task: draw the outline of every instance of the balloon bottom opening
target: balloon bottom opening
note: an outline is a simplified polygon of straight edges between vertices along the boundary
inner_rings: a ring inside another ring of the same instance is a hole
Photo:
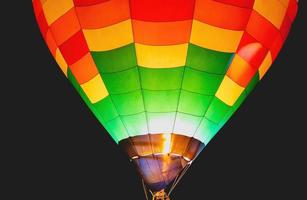
[[[124,139],[119,144],[127,153],[134,164],[139,174],[142,178],[147,188],[154,194],[159,194],[167,188],[181,173],[196,157],[204,147],[204,144],[195,138],[173,133],[171,134],[149,134],[131,137]]]

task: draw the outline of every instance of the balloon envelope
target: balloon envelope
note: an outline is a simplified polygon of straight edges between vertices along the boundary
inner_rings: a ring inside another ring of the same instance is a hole
[[[65,74],[111,137],[127,152],[149,189],[155,192],[166,188],[190,162],[194,159],[232,115],[266,72],[278,54],[287,36],[297,11],[297,0],[289,0],[150,0],[33,0],[35,15],[43,36],[52,54]]]

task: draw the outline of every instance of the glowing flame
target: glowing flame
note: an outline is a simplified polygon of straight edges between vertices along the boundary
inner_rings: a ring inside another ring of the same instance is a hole
[[[163,134],[163,148],[162,153],[166,154],[170,153],[171,149],[171,134],[169,133],[165,134]]]

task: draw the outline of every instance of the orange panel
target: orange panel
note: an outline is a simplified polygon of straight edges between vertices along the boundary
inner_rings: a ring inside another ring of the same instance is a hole
[[[148,45],[171,45],[187,43],[189,40],[191,30],[192,20],[179,21],[173,22],[148,22],[136,20],[133,20],[133,27],[135,42]]]
[[[76,33],[80,30],[80,27],[76,13],[74,8],[71,9],[71,10],[54,22],[51,26],[51,30],[56,41],[58,45],[60,45]]]
[[[56,55],[56,50],[58,47],[56,43],[50,30],[51,29],[49,29],[46,34],[45,40],[48,47],[50,51],[54,58]]]
[[[90,53],[88,53],[78,61],[70,66],[70,68],[73,74],[77,80],[79,84],[82,84],[90,80],[98,74],[98,71]]]
[[[93,29],[105,27],[126,20],[130,18],[130,14],[129,1],[127,0],[110,0],[110,1],[97,4],[92,6],[76,7],[77,14],[82,28],[87,29]]]
[[[243,87],[246,87],[256,72],[256,69],[252,68],[246,61],[239,56],[237,55],[236,54],[227,72],[227,76],[228,76],[234,81],[238,84]]]
[[[215,26],[222,28],[234,30],[241,30],[245,29],[246,26],[251,12],[251,9],[234,6],[227,4],[214,1],[210,0],[203,0],[199,1],[196,1],[195,11],[194,14],[194,18],[202,22]]]

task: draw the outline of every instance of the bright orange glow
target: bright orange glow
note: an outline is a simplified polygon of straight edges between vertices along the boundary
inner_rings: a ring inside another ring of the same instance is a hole
[[[163,146],[162,153],[166,154],[170,153],[171,149],[171,134],[169,133],[165,134],[163,134]]]

